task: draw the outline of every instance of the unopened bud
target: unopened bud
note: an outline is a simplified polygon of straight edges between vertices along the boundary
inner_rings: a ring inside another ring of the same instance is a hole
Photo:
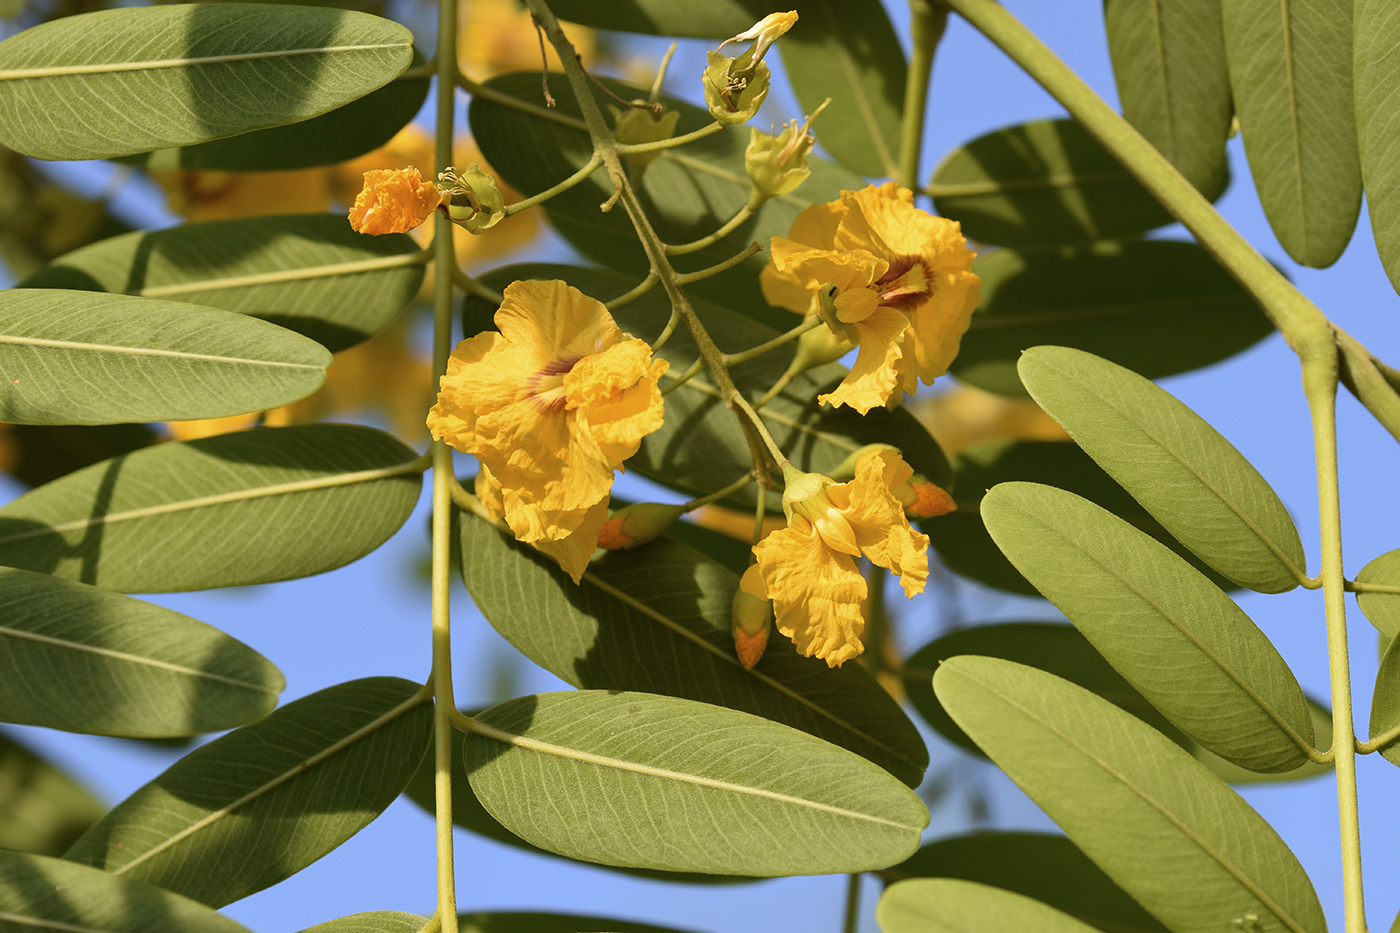
[[[909,481],[892,491],[910,516],[921,519],[947,514],[957,510],[957,505],[950,493],[928,480],[920,474],[914,474]]]
[[[679,111],[669,110],[654,111],[642,101],[638,100],[632,102],[643,106],[621,109],[609,106],[614,115],[615,135],[620,144],[637,144],[661,141],[672,137],[680,116]],[[639,178],[647,166],[660,154],[661,150],[628,154],[623,157],[634,181]]]
[[[463,173],[450,166],[439,174],[439,187],[446,199],[447,212],[452,221],[474,234],[480,234],[491,228],[505,217],[505,200],[494,177],[481,171],[477,162],[472,162]]]
[[[751,139],[745,153],[746,170],[752,184],[749,203],[750,209],[756,209],[770,198],[790,193],[798,188],[810,175],[806,160],[815,143],[815,137],[808,132],[811,122],[830,101],[829,97],[800,127],[795,119],[778,135],[762,134],[756,129],[751,130]]]
[[[739,61],[710,50],[707,54],[708,64],[703,74],[705,102],[712,116],[722,124],[737,124],[746,122],[755,116],[768,93],[771,75],[767,65],[760,61],[745,68],[739,66]]]
[[[685,511],[684,506],[653,503],[638,503],[623,508],[607,519],[599,533],[598,545],[609,550],[619,550],[634,547],[651,541],[663,534]]]
[[[766,647],[773,614],[772,608],[758,565],[753,563],[742,576],[732,603],[731,628],[737,656],[746,670],[752,669],[760,659]]]
[[[852,343],[832,332],[828,327],[818,326],[805,331],[798,339],[794,357],[788,368],[793,374],[799,374],[820,366],[836,361],[853,349]]]

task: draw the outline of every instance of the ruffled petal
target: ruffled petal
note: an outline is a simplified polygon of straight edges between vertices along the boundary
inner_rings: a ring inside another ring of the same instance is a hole
[[[959,351],[961,338],[970,325],[970,318],[980,299],[980,277],[969,271],[935,274],[932,297],[912,312],[916,342],[914,357],[919,377],[926,385],[931,384],[937,376],[945,374]]]
[[[821,658],[831,667],[838,666],[864,651],[860,638],[866,625],[861,606],[867,595],[866,584],[852,557],[838,553],[827,547],[811,525],[802,521],[800,526],[777,530],[754,547],[766,591],[774,604],[776,628],[793,641],[801,654]]]
[[[586,427],[604,460],[619,469],[625,460],[636,454],[642,438],[660,428],[664,418],[664,403],[658,384],[660,377],[668,369],[669,363],[664,360],[655,360],[636,385],[590,407],[580,418],[586,419]]]
[[[825,249],[835,249],[835,237],[847,209],[841,200],[811,205],[800,212],[794,220],[789,230],[788,239],[813,247]]]
[[[885,567],[898,576],[907,596],[911,597],[924,589],[928,571],[927,551],[928,537],[912,529],[902,505],[891,491],[909,480],[912,471],[897,452],[889,449],[870,451],[858,460],[855,479],[845,485],[849,498],[849,507],[844,514],[853,529],[861,551],[877,566]]]
[[[764,299],[770,306],[781,307],[800,314],[806,314],[812,309],[813,293],[795,273],[778,271],[771,263],[763,267],[760,273],[760,286]]]
[[[510,491],[503,488],[484,465],[479,471],[475,483],[476,494],[491,515],[504,518],[517,538],[554,559],[575,583],[579,582],[598,543],[600,532],[608,517],[608,497],[591,507],[563,514],[555,513],[548,516],[537,506],[524,502]]]
[[[571,366],[584,357],[599,352],[621,341],[624,336],[602,303],[560,280],[544,281],[525,280],[512,283],[505,288],[503,302],[495,317],[495,323],[503,335],[513,343],[536,348],[541,358],[552,362],[557,366]]]
[[[883,406],[899,391],[901,381],[899,364],[903,355],[904,335],[911,325],[908,317],[899,311],[888,308],[878,308],[870,315],[854,325],[859,336],[859,350],[856,361],[849,374],[833,392],[818,396],[818,402],[836,407],[848,405],[863,415],[872,408]]]
[[[405,169],[376,169],[364,173],[364,184],[349,214],[350,226],[357,232],[373,235],[406,232],[422,224],[437,208],[441,201],[441,194],[432,182],[423,180],[418,170],[412,167]]]

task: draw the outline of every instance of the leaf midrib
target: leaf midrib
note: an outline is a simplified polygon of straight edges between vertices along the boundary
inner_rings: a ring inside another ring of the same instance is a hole
[[[289,361],[246,358],[194,352],[144,347],[137,347],[0,334],[0,345],[6,345],[122,355],[165,358],[231,365],[247,365],[263,367],[299,369],[320,371],[325,369],[325,364],[301,363]]]
[[[236,53],[203,57],[160,59],[132,62],[93,63],[77,65],[62,65],[0,70],[0,81],[19,81],[43,78],[160,70],[176,68],[190,68],[217,64],[308,55],[322,55],[348,52],[390,50],[407,47],[411,43],[387,43],[329,46]]]

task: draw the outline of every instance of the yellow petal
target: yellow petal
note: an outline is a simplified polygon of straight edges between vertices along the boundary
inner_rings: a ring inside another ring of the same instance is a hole
[[[845,486],[849,496],[849,507],[844,513],[855,534],[861,552],[873,562],[899,576],[906,595],[911,597],[924,589],[928,571],[927,551],[928,537],[912,529],[901,504],[892,493],[892,488],[907,481],[912,472],[897,452],[888,448],[871,452],[859,461],[855,478]]]
[[[848,405],[863,415],[872,408],[883,406],[894,396],[898,396],[901,385],[899,364],[903,355],[904,335],[911,325],[908,316],[892,308],[879,308],[868,317],[854,325],[859,336],[859,350],[856,361],[849,374],[833,392],[818,396],[818,402],[836,407]]]
[[[799,520],[799,526],[778,530],[754,547],[766,590],[774,605],[776,627],[792,640],[801,654],[824,659],[829,666],[836,667],[864,651],[860,639],[865,627],[862,605],[867,593],[866,584],[852,558],[828,548],[810,524]]]
[[[422,224],[437,209],[442,196],[432,182],[424,181],[416,168],[410,167],[406,169],[372,170],[364,173],[364,185],[349,214],[351,226],[357,232],[374,235],[406,232]]]
[[[607,497],[590,508],[569,513],[546,516],[537,506],[522,502],[510,490],[504,489],[484,465],[478,472],[475,484],[476,494],[491,515],[498,518],[504,516],[516,537],[555,560],[575,583],[579,582],[598,543],[601,529],[608,518]],[[530,533],[541,530],[549,532],[553,537],[526,537]]]

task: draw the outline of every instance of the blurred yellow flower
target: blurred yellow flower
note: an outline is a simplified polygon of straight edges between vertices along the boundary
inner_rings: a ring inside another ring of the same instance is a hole
[[[641,438],[660,427],[664,411],[657,383],[668,363],[653,359],[649,344],[621,332],[603,304],[561,281],[525,281],[509,284],[495,319],[501,333],[487,332],[462,341],[454,351],[427,422],[433,436],[477,457],[501,487],[505,519],[517,538],[528,543],[559,542],[580,531],[608,499],[615,470],[639,448]],[[583,567],[565,567],[577,581]]]
[[[838,666],[861,653],[865,621],[862,608],[868,588],[854,558],[863,555],[898,576],[909,598],[924,589],[928,570],[926,536],[912,529],[902,506],[891,491],[909,481],[913,471],[893,449],[875,449],[860,457],[852,481],[838,485],[821,474],[791,472],[783,499],[789,527],[774,532],[754,547],[766,596],[773,600],[777,629],[792,640],[803,655],[823,658],[829,666]]]
[[[461,26],[458,37],[458,64],[470,79],[482,81],[498,74],[516,71],[530,71],[538,73],[541,67],[540,40],[529,14],[518,0],[473,0],[461,6]],[[595,47],[592,30],[569,23],[563,23],[564,31],[576,50],[587,60],[591,60]],[[545,41],[549,71],[562,71],[562,66],[552,45]]]
[[[1068,441],[1070,436],[1031,399],[1012,398],[995,394],[962,383],[949,391],[919,399],[910,405],[911,412],[928,428],[945,452],[953,453],[982,441],[1002,437],[1030,440]]]
[[[443,195],[432,182],[423,180],[418,169],[411,166],[404,169],[375,169],[363,173],[363,185],[349,213],[350,226],[357,232],[372,235],[408,232],[424,223],[443,202]]]
[[[845,191],[839,200],[808,207],[796,218],[787,238],[772,237],[772,264],[764,269],[759,279],[767,302],[804,314],[813,309],[820,291],[833,285],[835,322],[860,349],[852,371],[834,392],[819,397],[819,402],[850,406],[863,414],[873,407],[897,403],[901,393],[914,394],[919,380],[930,385],[952,363],[980,296],[980,279],[970,271],[973,257],[956,223],[915,208],[911,191],[891,182],[854,192]]]

